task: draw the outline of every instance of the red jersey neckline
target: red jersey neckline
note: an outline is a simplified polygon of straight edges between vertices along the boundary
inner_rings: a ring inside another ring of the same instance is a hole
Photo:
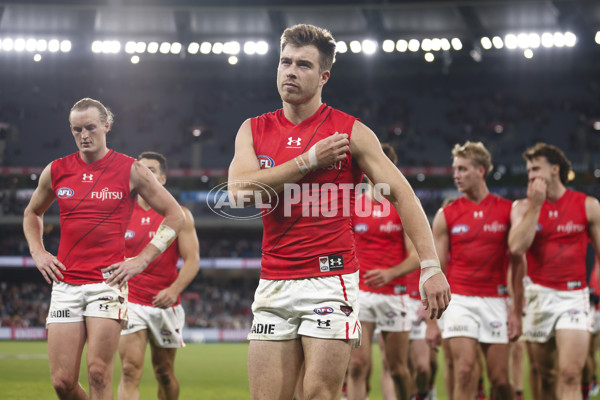
[[[322,114],[327,107],[327,103],[322,103],[318,109],[314,114],[297,124],[295,124],[288,120],[283,111],[283,108],[279,109],[279,112],[277,113],[278,119],[284,126],[297,127],[306,124],[310,124]]]
[[[489,193],[478,203],[469,199],[465,196],[464,195],[462,196],[463,200],[473,204],[476,206],[481,206],[487,202],[494,196],[491,192],[487,192]]]
[[[103,167],[112,153],[114,153],[114,150],[110,149],[109,150],[105,156],[98,160],[90,164],[86,163],[81,157],[81,153],[79,152],[75,153],[77,162],[82,166],[87,168],[92,167],[95,169]]]

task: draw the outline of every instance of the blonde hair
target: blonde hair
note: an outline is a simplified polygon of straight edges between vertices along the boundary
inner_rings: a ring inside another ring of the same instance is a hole
[[[88,98],[83,98],[75,103],[69,112],[78,111],[84,111],[90,108],[95,108],[99,111],[100,117],[101,122],[108,123],[111,127],[114,121],[114,116],[112,112],[99,101],[94,99]]]
[[[491,156],[489,152],[485,147],[482,142],[474,142],[468,141],[461,145],[456,143],[452,151],[452,157],[459,157],[469,159],[476,166],[482,166],[485,171],[485,175],[492,171],[493,167]]]

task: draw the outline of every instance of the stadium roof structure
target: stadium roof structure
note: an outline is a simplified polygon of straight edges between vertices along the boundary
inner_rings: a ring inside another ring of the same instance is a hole
[[[299,23],[310,23],[329,28],[338,40],[385,39],[439,37],[458,37],[469,47],[471,42],[477,48],[481,37],[503,36],[512,32],[573,32],[577,37],[578,45],[598,47],[593,37],[600,28],[600,1],[478,0],[447,1],[413,0],[372,0],[368,1],[346,0],[286,0],[282,1],[252,0],[113,0],[86,1],[70,0],[19,0],[15,1],[0,1],[0,37],[58,35],[73,41],[73,52],[79,47],[78,42],[116,38],[120,40],[150,40],[186,43],[205,40],[268,40],[273,46],[284,27]]]

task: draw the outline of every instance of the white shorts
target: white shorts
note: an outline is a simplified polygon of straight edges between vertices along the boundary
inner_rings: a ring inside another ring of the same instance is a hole
[[[358,316],[359,312],[358,299],[358,272],[337,276],[288,280],[270,280],[260,279],[252,307],[254,318],[248,340],[289,340],[304,336],[328,339],[350,339],[354,348],[360,346],[361,328]]]
[[[155,345],[164,348],[176,348],[185,347],[182,334],[185,320],[185,314],[181,304],[170,307],[166,309],[138,304],[130,302],[129,304],[127,328],[121,331],[121,335],[127,335],[145,329],[149,331],[149,336]]]
[[[444,314],[442,338],[447,339],[455,337],[467,337],[472,338],[482,343],[508,343],[507,320],[508,312],[507,299],[499,297],[490,297],[468,296],[452,294],[452,300]]]
[[[405,294],[401,295],[391,295],[375,293],[364,291],[359,291],[359,301],[360,305],[359,320],[362,322],[369,322],[374,323],[377,329],[384,332],[407,332],[411,330],[413,317],[412,310],[409,303],[409,295]]]
[[[409,303],[413,313],[412,328],[408,338],[411,340],[424,340],[426,336],[426,332],[427,324],[424,318],[419,318],[419,309],[423,307],[421,300],[412,298],[409,298]]]
[[[555,331],[563,329],[592,331],[592,319],[589,301],[589,288],[568,291],[564,290],[557,290],[533,283],[526,286],[525,294],[527,301],[525,315],[523,321],[523,335],[527,341],[541,343],[547,342],[555,335]]]
[[[127,320],[127,303],[128,289],[126,284],[119,289],[118,285],[112,286],[107,285],[105,282],[79,285],[73,285],[62,282],[54,282],[52,288],[50,306],[46,322],[46,326],[52,323],[67,323],[84,321],[84,317],[96,317],[123,320]]]
[[[600,310],[596,309],[594,309],[593,314],[592,312],[593,318],[592,333],[595,334],[599,333],[600,331]]]

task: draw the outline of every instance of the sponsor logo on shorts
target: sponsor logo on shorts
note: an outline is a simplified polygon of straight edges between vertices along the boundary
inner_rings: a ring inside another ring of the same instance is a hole
[[[580,310],[573,309],[568,311],[568,315],[572,317],[575,316],[579,315],[580,314]]]
[[[122,304],[125,302],[125,298],[122,296],[118,296],[118,299],[121,305]]]
[[[340,305],[340,310],[347,316],[348,316],[353,312],[353,308],[349,306],[342,305],[341,307]]]
[[[393,311],[389,311],[385,313],[386,317],[390,319],[392,319],[398,316],[399,315],[395,312]]]
[[[319,266],[321,272],[327,272],[332,271],[343,270],[344,268],[343,256],[339,255],[334,255],[332,256],[327,256],[319,257]]]
[[[111,296],[104,296],[99,298],[98,299],[98,300],[109,301],[111,301],[115,299]]]
[[[109,304],[99,304],[99,310],[102,311],[108,311],[109,307]]]
[[[456,235],[461,235],[467,233],[470,229],[471,228],[467,225],[463,224],[459,224],[459,225],[454,226],[451,231],[451,234]]]
[[[62,187],[58,189],[57,188],[56,194],[59,199],[64,199],[72,197],[74,194],[74,190],[68,187]]]
[[[546,332],[542,331],[526,331],[525,334],[526,337],[535,338],[541,338],[546,336]]]
[[[331,307],[319,307],[321,308],[316,308],[313,310],[317,315],[321,315],[321,316],[330,314],[334,312],[334,309]]]
[[[270,157],[266,155],[260,155],[256,157],[259,159],[260,168],[263,169],[267,169],[271,168],[276,165],[275,164],[274,160]]]
[[[172,332],[171,331],[166,329],[162,329],[160,332],[161,335],[164,336],[171,336],[172,334]]]
[[[125,233],[125,240],[129,240],[134,238],[135,234],[136,233],[132,230],[127,230]]]
[[[567,284],[567,288],[570,289],[577,289],[582,287],[582,282],[580,281],[568,281]]]
[[[456,325],[454,326],[450,326],[446,328],[448,331],[449,332],[464,332],[468,331],[468,326],[466,325]]]
[[[54,310],[50,312],[50,317],[53,318],[69,318],[71,317],[69,309],[64,309],[60,310]]]
[[[331,329],[331,320],[325,320],[317,319],[317,328],[324,329]]]
[[[363,223],[359,223],[354,226],[354,231],[357,233],[363,233],[368,231],[369,227],[367,224]]]
[[[251,331],[251,333],[256,334],[274,334],[275,332],[275,325],[273,324],[253,324]]]
[[[503,326],[503,323],[499,321],[492,321],[491,323],[490,321],[490,325],[493,329],[497,329]]]

